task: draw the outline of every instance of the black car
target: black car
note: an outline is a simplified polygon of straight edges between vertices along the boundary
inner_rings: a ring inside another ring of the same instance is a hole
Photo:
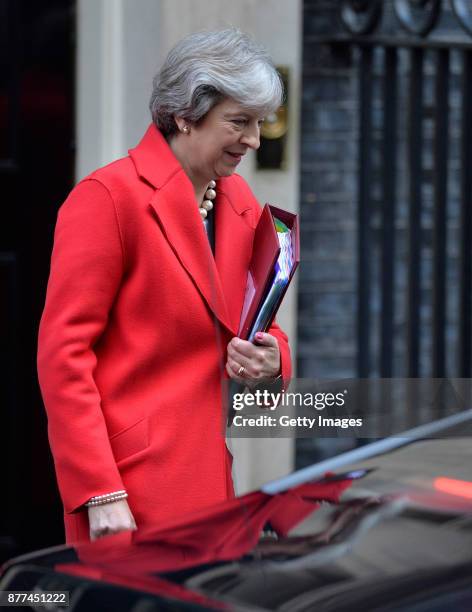
[[[45,608],[81,611],[234,610],[275,610],[291,612],[311,611],[396,610],[422,612],[472,610],[472,450],[470,426],[472,411],[468,411],[454,428],[439,427],[441,438],[428,439],[419,435],[403,439],[379,441],[274,482],[243,498],[239,506],[221,507],[175,531],[141,534],[129,532],[74,547],[55,547],[13,559],[3,567],[0,590],[41,593],[68,591],[70,605]],[[30,609],[45,609],[30,599]],[[344,466],[335,473],[328,466]]]

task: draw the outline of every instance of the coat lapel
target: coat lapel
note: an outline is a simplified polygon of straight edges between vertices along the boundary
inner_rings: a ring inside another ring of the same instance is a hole
[[[219,320],[223,324],[234,333],[230,320],[224,295],[214,259],[196,203],[192,185],[183,170],[176,175],[161,189],[156,191],[150,203],[165,236],[182,265],[190,276],[210,308]]]
[[[156,189],[149,204],[163,233],[181,264],[190,276],[209,307],[221,323],[233,334],[237,333],[246,283],[247,269],[252,245],[253,229],[243,217],[243,213],[252,207],[249,203],[241,203],[231,196],[227,178],[218,181],[217,190],[215,227],[216,241],[214,258],[196,203],[192,184],[160,132],[152,124],[139,144],[129,152],[139,175]]]
[[[222,288],[228,307],[229,315],[232,327],[237,335],[247,280],[247,272],[252,250],[252,243],[254,235],[254,230],[250,225],[244,213],[251,210],[250,202],[237,202],[236,198],[230,196],[230,190],[227,179],[218,180],[215,225],[215,254],[216,264],[221,281]]]

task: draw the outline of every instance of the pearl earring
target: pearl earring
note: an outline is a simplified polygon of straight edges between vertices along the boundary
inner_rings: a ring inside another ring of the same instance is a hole
[[[182,129],[182,133],[183,132],[187,134],[189,133],[189,127],[186,125],[184,125]]]

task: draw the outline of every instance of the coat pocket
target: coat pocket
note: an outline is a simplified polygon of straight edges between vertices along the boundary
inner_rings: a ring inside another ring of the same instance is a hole
[[[120,462],[145,449],[149,446],[149,428],[148,417],[144,417],[132,425],[116,433],[110,438],[110,442],[116,462]]]

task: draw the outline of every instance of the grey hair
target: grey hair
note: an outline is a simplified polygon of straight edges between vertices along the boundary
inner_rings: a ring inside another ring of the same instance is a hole
[[[191,123],[197,123],[217,104],[226,98],[232,99],[249,111],[263,116],[275,111],[282,103],[283,93],[282,82],[266,50],[246,34],[235,28],[216,31],[194,33],[185,37],[172,48],[160,70],[153,80],[153,89],[149,106],[154,124],[168,137],[178,130],[173,116],[181,117]]]

